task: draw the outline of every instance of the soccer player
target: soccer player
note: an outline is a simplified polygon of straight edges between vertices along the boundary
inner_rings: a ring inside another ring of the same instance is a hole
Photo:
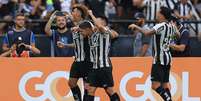
[[[90,52],[91,61],[93,62],[93,66],[91,71],[89,72],[88,79],[89,85],[88,89],[88,93],[85,97],[84,95],[84,101],[94,101],[94,98],[95,92],[98,87],[103,88],[104,88],[106,92],[109,96],[111,101],[120,101],[119,95],[118,94],[114,92],[113,88],[114,84],[112,73],[112,65],[111,61],[109,57],[110,46],[110,42],[111,38],[113,38],[117,36],[117,33],[113,31],[111,31],[107,26],[106,28],[107,23],[105,18],[101,17],[97,19],[93,14],[91,10],[88,11],[88,12],[95,24],[95,28],[92,23],[88,21],[86,21],[80,24],[80,30],[83,35],[87,35],[91,38],[89,39],[90,45],[91,54]]]
[[[159,12],[157,14],[157,19],[159,22],[159,24],[155,25],[152,29],[148,30],[145,30],[134,24],[129,27],[132,29],[136,29],[145,34],[146,35],[154,35],[154,58],[151,73],[152,89],[153,89],[166,101],[172,101],[171,98],[170,88],[169,79],[170,69],[171,65],[171,61],[172,57],[170,51],[170,46],[171,36],[176,33],[177,33],[176,27],[169,21],[171,18],[171,11],[170,9],[165,7],[161,7]]]
[[[70,72],[70,78],[68,84],[73,94],[75,101],[82,101],[81,93],[80,89],[77,84],[79,78],[83,78],[84,82],[84,95],[87,94],[87,84],[86,82],[88,73],[92,67],[92,63],[90,61],[90,47],[88,41],[88,37],[81,34],[80,33],[78,30],[75,30],[79,27],[79,23],[86,19],[87,15],[87,9],[85,6],[81,5],[74,5],[72,9],[72,20],[74,23],[75,27],[71,29],[73,29],[73,41],[75,45],[75,50],[74,48],[75,55],[75,59],[72,65]]]

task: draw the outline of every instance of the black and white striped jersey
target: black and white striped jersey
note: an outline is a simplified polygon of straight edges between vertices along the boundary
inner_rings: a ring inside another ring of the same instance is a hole
[[[165,2],[165,6],[171,9],[172,10],[173,10],[175,6],[178,1],[179,0],[164,0]]]
[[[73,35],[73,41],[75,45],[74,51],[75,55],[75,61],[77,62],[86,61],[90,61],[90,47],[88,42],[88,38],[84,38],[82,34],[79,32],[74,32]]]
[[[185,16],[189,15],[189,14],[192,10],[192,8],[190,4],[189,3],[185,4],[183,4],[179,1],[180,2],[177,2],[174,8],[174,10],[178,11],[181,16]]]
[[[172,34],[173,36],[176,32],[176,27],[171,23],[167,22],[164,22],[160,23],[154,26],[153,28],[156,32],[154,36],[153,49],[154,47],[154,59],[153,63],[155,64],[156,62],[160,62],[162,66],[163,65],[171,65],[172,55],[171,57],[170,49],[169,45],[170,45],[172,38]]]
[[[109,30],[108,29],[105,33],[99,32],[97,32],[93,33],[89,40],[90,46],[90,51],[91,49],[90,54],[91,62],[93,62],[93,68],[96,69],[103,68],[112,67],[112,66],[109,55],[110,47],[111,42],[110,35],[111,31]]]
[[[143,4],[145,7],[145,8],[144,12],[146,16],[146,20],[150,21],[151,20],[152,21],[156,19],[156,15],[157,13],[160,9],[160,7],[165,5],[163,0],[144,0]]]

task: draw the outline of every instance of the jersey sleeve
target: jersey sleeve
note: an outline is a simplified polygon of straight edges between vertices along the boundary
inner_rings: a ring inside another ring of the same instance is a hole
[[[161,23],[156,25],[152,28],[156,31],[156,34],[160,34],[161,31],[164,30],[164,25],[165,24]]]

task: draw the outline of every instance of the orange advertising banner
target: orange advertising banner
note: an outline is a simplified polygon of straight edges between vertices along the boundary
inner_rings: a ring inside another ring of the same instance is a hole
[[[67,83],[69,78],[69,72],[73,59],[71,58],[0,58],[0,82],[0,101],[73,101],[72,93],[71,93]],[[152,60],[151,58],[136,58],[132,57],[128,58],[126,57],[124,58],[112,58],[113,68],[113,75],[115,83],[115,90],[121,97],[121,101],[160,101],[161,99],[155,92],[151,90],[151,86],[150,75]],[[173,96],[174,101],[201,101],[201,64],[201,58],[175,58],[172,65],[170,79],[171,88],[171,92]],[[95,101],[109,101],[108,96],[105,94],[103,89],[97,89]],[[83,88],[82,80],[79,80],[79,85],[82,90]]]

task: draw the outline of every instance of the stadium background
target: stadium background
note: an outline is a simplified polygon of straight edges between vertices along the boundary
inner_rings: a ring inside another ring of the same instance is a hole
[[[44,31],[44,27],[50,15],[54,10],[58,10],[70,12],[70,6],[69,2],[73,2],[72,5],[77,3],[86,5],[93,10],[95,15],[104,15],[108,17],[110,22],[110,26],[120,34],[119,39],[113,40],[112,45],[111,52],[111,56],[133,56],[134,45],[135,36],[131,34],[131,30],[128,30],[128,25],[135,22],[134,18],[134,14],[138,12],[144,12],[143,8],[139,6],[143,1],[143,0],[98,0],[100,1],[92,0],[2,0],[0,3],[0,12],[1,10],[0,19],[0,47],[1,47],[4,36],[9,27],[12,27],[13,21],[13,16],[18,12],[22,12],[27,15],[27,20],[26,27],[34,32],[36,37],[36,46],[41,50],[41,54],[39,56],[43,57],[47,57],[51,56],[51,40],[46,36]],[[194,1],[186,0],[191,3],[192,8],[193,16],[190,20],[182,22],[188,25],[191,31],[190,34],[190,56],[201,56],[201,51],[200,36],[201,28],[200,13],[201,9],[200,5],[201,5],[199,0],[192,0]],[[106,9],[107,3],[112,3],[115,11],[110,10]],[[175,3],[179,0],[162,0],[167,3],[171,1]],[[147,24],[151,23],[155,23],[155,20],[149,21],[148,19]],[[36,11],[33,15],[32,12],[33,8],[36,8]],[[20,9],[20,5],[24,5],[24,9]],[[2,48],[0,48],[0,53],[2,53]],[[145,1],[149,0],[144,0]]]

